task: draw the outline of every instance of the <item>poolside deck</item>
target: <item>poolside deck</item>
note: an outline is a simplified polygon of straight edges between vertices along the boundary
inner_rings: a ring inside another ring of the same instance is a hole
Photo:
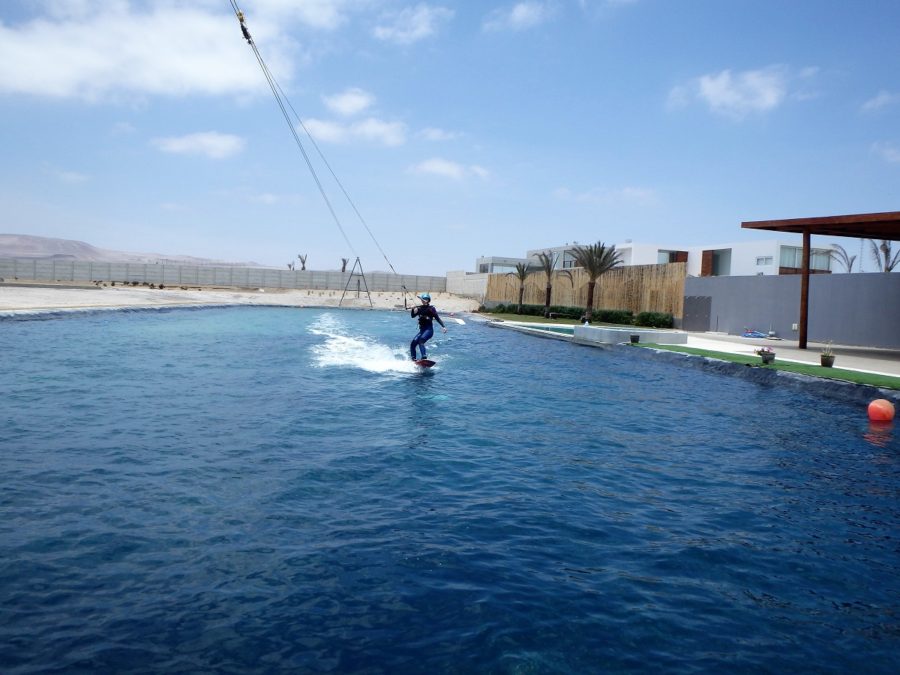
[[[755,350],[766,345],[776,351],[778,360],[819,366],[821,344],[809,343],[809,349],[799,349],[797,340],[775,340],[764,338],[745,338],[720,333],[675,331],[648,331],[645,338],[641,330],[622,329],[617,329],[623,338],[618,343],[628,342],[630,334],[642,334],[641,343],[662,344],[677,344],[710,351],[747,356],[755,356]],[[900,377],[900,351],[885,349],[832,345],[836,357],[835,368]],[[572,333],[552,332],[551,328],[561,329],[562,324],[501,321],[491,321],[492,326],[516,330],[539,336],[576,342],[580,344],[609,343],[602,340],[579,339],[576,335],[585,331],[603,331],[603,328],[572,326]],[[662,335],[670,336],[655,342],[651,341]]]

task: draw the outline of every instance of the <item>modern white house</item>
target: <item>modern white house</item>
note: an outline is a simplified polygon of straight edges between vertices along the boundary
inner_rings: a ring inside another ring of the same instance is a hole
[[[802,245],[779,240],[769,240],[714,245],[684,247],[637,243],[627,240],[623,243],[616,245],[616,250],[621,253],[623,264],[627,266],[685,262],[688,276],[739,276],[799,274],[802,263]],[[538,254],[551,252],[556,260],[556,269],[566,269],[576,266],[573,251],[578,243],[542,249],[528,250],[525,258],[497,257],[481,257],[476,260],[476,271],[482,273],[503,273],[513,271],[517,263],[525,263],[534,266],[538,265]],[[812,248],[809,268],[815,273],[831,273],[831,248]]]

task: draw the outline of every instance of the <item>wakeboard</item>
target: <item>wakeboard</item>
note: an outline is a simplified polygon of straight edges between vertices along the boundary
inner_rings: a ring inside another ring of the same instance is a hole
[[[414,361],[415,365],[422,368],[429,368],[433,367],[436,363],[435,361],[427,359],[419,359]]]

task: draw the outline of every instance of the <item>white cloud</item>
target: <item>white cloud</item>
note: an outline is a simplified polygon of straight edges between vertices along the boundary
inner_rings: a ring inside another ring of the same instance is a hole
[[[305,126],[316,141],[336,143],[345,143],[354,140],[361,140],[378,143],[387,146],[396,146],[404,144],[406,140],[406,126],[399,122],[388,122],[372,117],[347,124],[325,120],[310,119],[304,122]]]
[[[467,166],[441,158],[431,158],[420,163],[410,168],[411,172],[419,174],[426,174],[435,175],[448,178],[455,180],[462,180],[472,175],[485,180],[490,176],[488,170],[477,165],[471,165]]]
[[[50,14],[15,26],[0,24],[0,92],[92,100],[151,95],[177,96],[190,94],[229,95],[263,92],[267,86],[257,64],[243,39],[233,15],[217,7],[208,10],[202,5],[186,8],[171,2],[150,3],[149,8],[126,2],[99,2],[95,0],[68,0],[47,4],[55,10]],[[267,42],[267,64],[277,78],[290,77],[295,58],[292,41],[284,37],[282,26],[261,21],[255,28],[255,36]]]
[[[872,151],[879,156],[885,161],[891,163],[900,163],[900,146],[887,142],[877,142],[872,145]]]
[[[482,28],[486,31],[503,31],[507,30],[518,31],[535,27],[549,20],[552,15],[552,10],[547,4],[531,0],[520,2],[509,8],[493,10],[483,21]]]
[[[261,193],[254,196],[250,199],[257,203],[268,205],[272,205],[278,202],[279,198],[275,195],[271,193]]]
[[[123,135],[129,135],[135,133],[136,131],[135,127],[131,123],[127,122],[119,122],[114,124],[111,131],[111,134],[116,136]]]
[[[375,97],[362,89],[356,88],[350,88],[341,93],[323,98],[324,103],[331,111],[343,116],[351,116],[359,113],[370,107],[375,102]]]
[[[402,123],[392,122],[386,122],[373,118],[368,118],[352,125],[352,130],[355,135],[370,141],[379,142],[385,145],[391,146],[402,145],[405,141],[405,127]]]
[[[73,184],[79,184],[87,182],[90,179],[88,175],[78,172],[66,170],[59,170],[55,172],[57,177],[62,183]]]
[[[752,114],[760,114],[772,111],[784,103],[789,94],[789,88],[792,78],[788,69],[782,66],[771,66],[763,69],[734,72],[728,69],[715,73],[701,76],[688,83],[675,86],[669,92],[668,103],[669,107],[683,107],[696,100],[706,104],[712,112],[738,120]],[[801,80],[807,80],[814,75],[816,69],[806,69],[796,77]]]
[[[448,131],[439,128],[429,127],[421,130],[417,135],[427,141],[444,141],[453,140],[459,137],[460,133]]]
[[[876,96],[864,102],[860,109],[864,112],[873,112],[894,104],[900,102],[900,94],[889,92],[885,90],[880,90]]]
[[[455,12],[444,7],[432,6],[422,3],[385,16],[381,23],[374,28],[373,34],[377,39],[402,45],[408,45],[433,35],[437,30],[440,23],[448,21],[453,18]]]
[[[237,136],[215,132],[201,132],[178,137],[171,137],[154,139],[153,145],[162,151],[173,154],[201,155],[214,159],[224,159],[241,152],[245,144],[244,140]]]
[[[281,21],[287,19],[294,19],[310,27],[319,29],[332,30],[337,28],[347,21],[347,11],[352,3],[348,0],[252,0],[248,4],[248,8],[253,8],[258,11],[253,12],[245,8],[244,13],[248,15],[248,23],[254,14],[276,17]]]
[[[581,192],[576,192],[566,187],[557,188],[553,193],[558,199],[582,203],[607,205],[620,203],[639,204],[652,204],[657,202],[657,194],[653,189],[634,186],[625,186],[614,188],[594,188]]]
[[[320,120],[312,118],[304,121],[304,126],[316,141],[335,143],[341,143],[346,142],[350,135],[349,130],[347,126],[339,123],[325,120]]]
[[[733,75],[729,69],[713,75],[704,75],[699,78],[699,95],[714,112],[736,117],[742,117],[748,113],[768,111],[780,105],[786,96],[787,86],[783,70],[777,67],[761,70],[746,71]]]
[[[667,107],[671,109],[682,108],[688,106],[691,100],[692,95],[689,87],[684,85],[675,85],[669,92],[667,100]]]

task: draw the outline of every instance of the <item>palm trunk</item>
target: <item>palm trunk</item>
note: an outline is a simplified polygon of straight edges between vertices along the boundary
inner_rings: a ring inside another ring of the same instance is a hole
[[[546,288],[545,301],[545,317],[549,317],[549,310],[551,301],[552,285],[548,283]]]
[[[589,318],[592,314],[596,281],[589,281],[588,286],[588,292],[587,299],[585,315]]]
[[[524,285],[520,285],[518,297],[518,303],[517,314],[521,314],[522,312],[523,298],[525,289]]]

